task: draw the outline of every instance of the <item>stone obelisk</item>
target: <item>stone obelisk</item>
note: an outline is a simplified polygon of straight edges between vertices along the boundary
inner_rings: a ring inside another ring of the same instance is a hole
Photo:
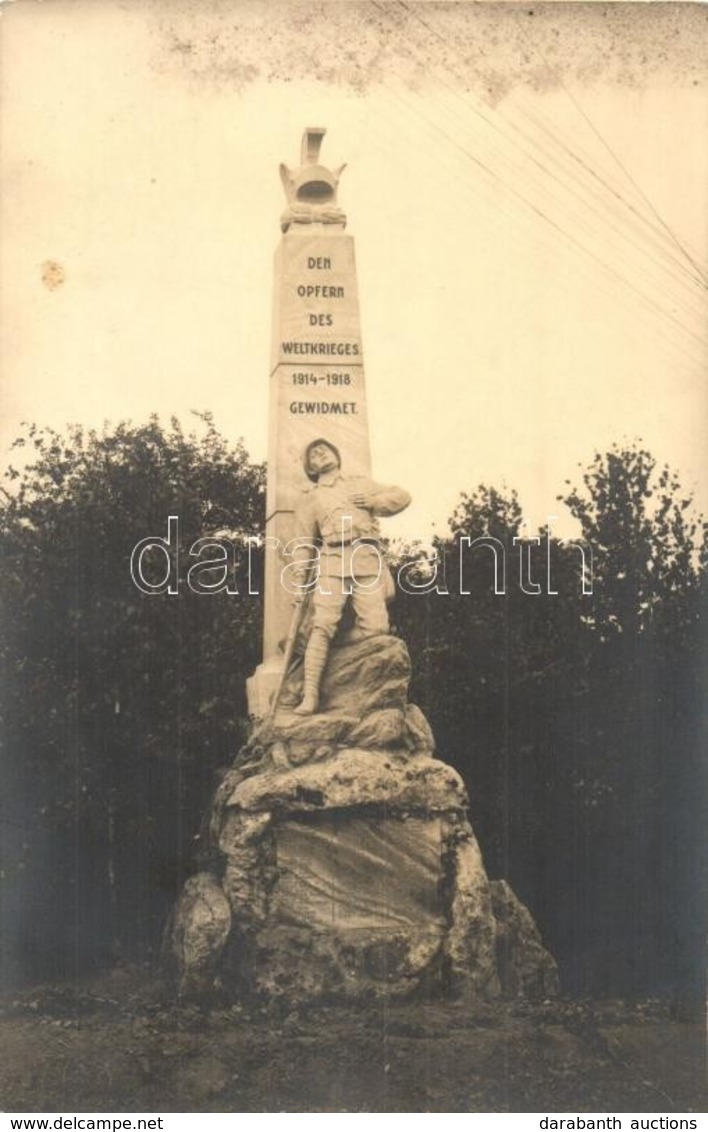
[[[332,170],[319,163],[320,148],[326,130],[308,127],[303,134],[300,165],[295,169],[279,166],[288,205],[281,218],[282,238],[275,254],[272,350],[271,354],[266,532],[265,607],[262,664],[248,683],[249,711],[256,718],[264,718],[282,669],[282,644],[287,635],[292,611],[292,596],[281,583],[281,572],[289,563],[288,551],[295,505],[308,483],[303,470],[303,452],[310,441],[324,435],[345,453],[349,474],[370,474],[370,453],[364,377],[364,365],[353,237],[345,234],[346,216],[337,203],[338,182],[344,165]]]

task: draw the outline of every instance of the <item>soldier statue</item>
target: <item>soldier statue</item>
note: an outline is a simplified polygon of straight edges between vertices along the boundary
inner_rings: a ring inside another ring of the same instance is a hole
[[[312,591],[312,622],[304,659],[304,683],[302,700],[294,710],[301,715],[315,714],[319,708],[320,687],[330,647],[349,601],[354,615],[354,627],[348,639],[357,639],[390,632],[387,604],[393,593],[393,580],[382,558],[377,517],[396,515],[409,505],[411,496],[399,487],[381,485],[364,476],[347,476],[342,473],[340,452],[330,441],[320,438],[308,444],[304,457],[304,470],[314,487],[307,489],[295,515],[295,537],[301,545],[301,564],[295,567],[296,603],[304,601],[308,592]],[[302,553],[314,545],[318,546],[318,574],[316,582],[307,580],[308,567]]]

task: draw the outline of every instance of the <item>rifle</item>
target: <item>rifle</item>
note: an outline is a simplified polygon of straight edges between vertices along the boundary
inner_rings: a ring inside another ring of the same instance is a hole
[[[283,665],[279,680],[268,711],[267,722],[271,724],[275,716],[286,680],[289,673],[295,646],[300,628],[302,624],[312,590],[307,590],[302,597],[294,606],[284,650]]]

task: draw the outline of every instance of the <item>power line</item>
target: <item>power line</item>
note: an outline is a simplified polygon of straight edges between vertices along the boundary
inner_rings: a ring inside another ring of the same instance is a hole
[[[598,131],[594,130],[611,156],[620,166],[645,201],[649,205],[659,221],[664,231],[659,230],[616,190],[609,185],[602,176],[594,171],[561,140],[553,139],[558,144],[579,164],[641,220],[653,232],[665,239],[667,232],[670,239],[688,259],[694,269],[698,273],[698,277],[687,272],[688,276],[700,285],[703,290],[706,285],[706,279],[701,269],[683,247],[669,228],[621,164],[608,145],[600,136]],[[411,9],[405,0],[398,0],[399,7],[403,9],[408,15],[433,35],[447,48],[453,51],[461,58],[454,46],[449,43],[437,28]],[[477,114],[492,128],[502,133],[498,124],[484,115],[479,108],[472,105],[473,111]],[[504,119],[514,131],[520,132],[518,127],[512,120]],[[547,68],[548,64],[543,55],[539,52]],[[403,26],[400,22],[397,26],[402,30]],[[675,265],[679,266],[678,261],[672,260]],[[564,88],[565,93],[570,97],[569,92]],[[456,94],[454,88],[446,84]],[[680,265],[682,270],[686,271],[684,266]]]
[[[453,145],[462,151],[465,155],[488,175],[504,184],[507,190],[584,253],[634,291],[643,300],[670,320],[683,332],[702,345],[700,337],[691,331],[668,310],[660,306],[627,278],[607,263],[562,227],[558,222],[548,215],[536,204],[521,193],[514,187],[507,185],[499,174],[488,166],[459,141],[445,132],[439,124],[435,124],[435,128]],[[472,108],[484,122],[505,136],[496,123],[490,121],[473,106]],[[439,38],[442,38],[436,30],[414,13],[410,13],[428,30]],[[536,158],[530,158],[547,173],[550,173]],[[656,261],[660,270],[669,270],[660,261]],[[410,12],[403,0],[399,0],[401,7]],[[384,14],[389,15],[380,4],[375,4]],[[641,246],[638,250],[643,254],[650,254]],[[529,155],[526,151],[522,151],[528,160]],[[623,239],[627,239],[626,235],[620,233]],[[696,311],[690,311],[691,315],[695,316]],[[606,218],[602,223],[607,224]],[[633,240],[627,242],[634,244]]]
[[[648,250],[643,242],[638,242],[623,228],[611,213],[606,215],[599,211],[592,202],[588,202],[583,194],[591,190],[582,185],[563,185],[562,179],[551,171],[546,164],[524,149],[519,149],[525,160],[531,161],[534,166],[542,171],[543,178],[538,190],[550,199],[552,203],[565,207],[565,202],[550,191],[550,187],[557,184],[581,204],[583,209],[582,222],[588,229],[588,235],[596,238],[591,226],[587,224],[587,218],[594,215],[601,226],[601,235],[615,251],[622,253],[620,248],[608,238],[608,230],[615,232],[621,241],[632,247],[642,258],[648,255],[656,271],[670,275],[677,286],[686,286],[686,280],[682,277],[687,274],[686,269],[672,257],[668,263],[664,263]],[[679,301],[686,307],[687,313],[694,318],[699,311],[691,307],[688,295]],[[494,126],[486,117],[482,116],[483,123]],[[501,153],[502,160],[506,160],[508,155]],[[677,275],[675,269],[680,269],[681,275]],[[501,137],[506,139],[502,132]]]
[[[708,286],[708,278],[658,211],[651,200],[625,166],[606,140],[595,126],[578,101],[566,87],[561,79],[560,84],[564,92],[609,154],[612,157],[666,232],[698,274],[704,286]],[[543,56],[539,48],[539,53]]]
[[[660,306],[618,271],[592,252],[535,204],[527,199],[515,188],[509,185],[493,170],[472,153],[460,142],[445,131],[438,122],[432,122],[419,111],[403,103],[409,111],[417,116],[434,131],[440,134],[453,146],[462,152],[466,158],[480,168],[487,177],[502,185],[507,192],[558,232],[577,249],[596,263],[607,273],[617,279],[636,294],[641,302],[649,306],[672,323],[682,332],[682,336],[688,336],[704,349],[704,345],[700,338],[691,331],[668,311]],[[386,87],[392,97],[399,97],[390,88]],[[683,350],[682,346],[677,347]]]
[[[554,137],[552,130],[531,111],[528,107],[524,105],[523,112],[534,124],[538,129],[548,134],[553,142],[563,148],[571,159],[582,167],[590,177],[597,181],[606,188],[608,192],[626,207],[632,214],[651,234],[662,242],[660,246],[663,250],[668,238],[665,231],[658,228],[615,188],[610,184],[594,169],[589,165],[562,140]],[[671,257],[671,262],[678,268],[691,280],[699,285],[702,291],[705,289],[704,278],[699,267],[697,275],[681,261]]]

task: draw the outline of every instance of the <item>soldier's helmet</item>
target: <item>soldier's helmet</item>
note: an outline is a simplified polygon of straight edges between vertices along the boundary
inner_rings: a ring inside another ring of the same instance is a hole
[[[304,469],[307,476],[313,483],[317,482],[319,473],[312,469],[310,463],[310,454],[313,449],[319,446],[326,446],[333,453],[336,458],[338,467],[341,468],[341,457],[338,448],[331,442],[325,438],[317,438],[309,443],[305,450],[303,461]]]

